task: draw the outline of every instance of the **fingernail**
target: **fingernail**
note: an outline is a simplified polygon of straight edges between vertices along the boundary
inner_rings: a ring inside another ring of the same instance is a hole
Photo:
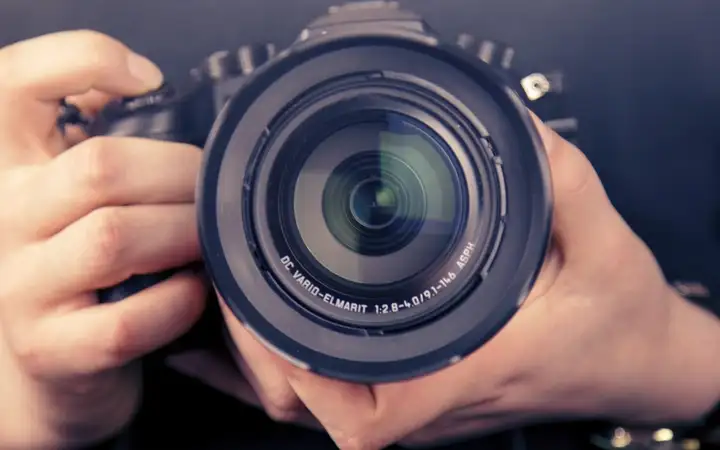
[[[164,77],[160,69],[152,62],[143,56],[131,52],[128,57],[127,63],[130,74],[136,79],[140,81],[147,89],[156,89],[162,84]]]

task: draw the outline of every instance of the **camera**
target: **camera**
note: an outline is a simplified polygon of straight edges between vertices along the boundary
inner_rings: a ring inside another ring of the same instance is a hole
[[[455,363],[487,342],[515,313],[527,295],[543,263],[549,241],[552,210],[550,179],[543,144],[526,108],[528,104],[560,133],[572,140],[577,121],[564,113],[561,74],[537,72],[521,78],[512,72],[514,49],[499,43],[463,35],[455,42],[445,41],[416,14],[400,8],[396,2],[366,1],[335,7],[309,25],[289,47],[279,52],[273,45],[252,45],[217,53],[192,72],[192,82],[182,90],[164,86],[159,91],[111,103],[87,128],[90,135],[140,136],[204,146],[204,163],[198,179],[197,214],[204,261],[216,289],[232,313],[264,344],[298,366],[326,376],[358,382],[388,382],[424,375]],[[101,301],[118,301],[163,279],[163,274],[134,276],[123,284],[100,292]]]

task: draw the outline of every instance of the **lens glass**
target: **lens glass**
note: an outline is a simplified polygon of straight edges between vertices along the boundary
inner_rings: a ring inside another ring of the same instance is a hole
[[[386,180],[379,178],[371,178],[361,182],[355,187],[350,195],[350,199],[349,206],[354,220],[364,230],[380,230],[384,229],[394,221],[398,213],[399,189],[400,187]]]
[[[323,194],[323,217],[329,230],[337,241],[348,249],[359,254],[380,256],[393,253],[408,245],[417,235],[425,219],[427,199],[423,187],[417,175],[406,162],[389,152],[377,151],[367,151],[353,155],[341,163],[331,174],[326,184]]]
[[[407,116],[385,112],[378,112],[349,123],[313,142],[306,152],[307,157],[295,177],[292,214],[299,234],[298,245],[312,260],[312,266],[319,266],[342,283],[352,283],[355,288],[383,286],[416,277],[438,264],[442,264],[455,236],[462,230],[463,193],[462,184],[450,152],[442,140],[426,126]]]

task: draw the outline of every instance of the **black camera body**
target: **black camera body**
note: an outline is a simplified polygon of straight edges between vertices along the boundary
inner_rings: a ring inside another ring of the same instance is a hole
[[[526,297],[542,265],[549,240],[552,202],[549,175],[543,145],[526,109],[526,104],[565,137],[573,140],[577,121],[565,114],[560,75],[536,73],[521,78],[511,72],[514,50],[498,43],[461,36],[457,42],[444,42],[418,15],[400,9],[395,2],[369,1],[337,7],[308,26],[291,46],[277,53],[272,45],[245,46],[234,52],[217,52],[195,71],[189,88],[176,92],[168,85],[151,94],[110,104],[87,129],[91,135],[138,136],[204,146],[205,155],[197,192],[198,220],[205,265],[219,293],[234,315],[264,343],[297,366],[328,376],[360,382],[383,382],[419,376],[457,362],[487,341],[508,321]],[[101,301],[118,301],[159,281],[167,274],[137,275],[121,285],[99,293]]]

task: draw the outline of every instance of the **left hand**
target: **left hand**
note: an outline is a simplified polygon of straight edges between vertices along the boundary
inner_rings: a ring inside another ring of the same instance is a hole
[[[651,252],[625,223],[609,201],[596,173],[581,152],[537,121],[546,146],[552,174],[555,203],[552,250],[533,289],[520,311],[495,337],[463,361],[431,375],[402,382],[369,386],[328,379],[297,369],[265,348],[224,308],[225,317],[237,351],[235,359],[249,383],[240,382],[226,370],[195,364],[176,359],[174,365],[240,398],[263,407],[276,420],[311,425],[321,424],[342,450],[378,450],[397,442],[411,446],[434,445],[535,421],[571,417],[602,417],[640,422],[693,420],[718,401],[720,322],[680,298],[667,283]]]

